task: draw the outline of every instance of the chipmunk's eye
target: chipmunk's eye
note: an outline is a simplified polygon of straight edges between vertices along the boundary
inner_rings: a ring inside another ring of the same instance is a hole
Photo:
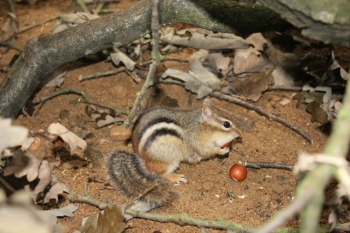
[[[231,127],[231,123],[229,121],[225,121],[224,120],[223,125],[225,128],[230,128]]]

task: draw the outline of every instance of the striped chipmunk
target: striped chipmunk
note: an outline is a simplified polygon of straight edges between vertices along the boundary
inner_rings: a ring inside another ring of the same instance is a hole
[[[231,115],[220,110],[213,106],[207,98],[201,107],[187,110],[183,110],[166,107],[158,107],[152,108],[142,113],[135,122],[131,138],[133,147],[135,153],[119,150],[109,153],[107,160],[107,171],[111,184],[127,196],[138,200],[131,208],[136,210],[147,211],[171,202],[177,195],[169,190],[169,180],[173,182],[187,182],[186,178],[182,175],[172,173],[178,168],[180,161],[186,161],[190,163],[195,163],[216,155],[223,155],[228,153],[233,140],[241,136],[241,131],[236,120]],[[227,115],[232,121],[222,117]]]

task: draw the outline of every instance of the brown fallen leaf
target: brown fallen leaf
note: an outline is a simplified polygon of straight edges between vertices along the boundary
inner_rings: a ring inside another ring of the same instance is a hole
[[[235,87],[238,95],[239,94],[245,96],[246,98],[251,100],[255,102],[259,99],[262,93],[262,92],[266,91],[269,85],[274,83],[273,78],[271,74],[273,70],[268,70],[264,73],[256,73],[247,78],[246,77],[244,81],[236,81],[235,83]]]
[[[70,154],[72,155],[78,146],[84,151],[87,145],[86,141],[82,139],[75,134],[59,123],[57,122],[58,123],[53,123],[48,127],[48,131],[50,134],[54,134],[60,137],[69,145],[70,149]]]
[[[29,131],[25,127],[19,126],[15,126],[11,125],[12,120],[10,119],[6,119],[0,118],[0,139],[1,137],[0,144],[0,159],[2,154],[5,149],[10,147],[19,145],[25,141],[28,135]]]
[[[86,222],[85,223],[81,230],[81,233],[88,233],[103,232],[116,233],[120,233],[124,231],[126,227],[126,223],[124,221],[124,217],[120,209],[117,205],[109,205],[105,208],[103,213],[100,212],[97,217],[95,216],[90,216]]]

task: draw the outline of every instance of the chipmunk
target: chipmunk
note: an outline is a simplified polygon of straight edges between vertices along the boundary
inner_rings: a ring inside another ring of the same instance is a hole
[[[187,182],[186,178],[182,175],[173,173],[178,167],[180,162],[186,161],[192,164],[216,155],[223,155],[228,153],[233,140],[241,136],[241,132],[237,124],[221,116],[222,111],[214,107],[207,98],[203,103],[202,107],[188,110],[182,110],[166,107],[158,107],[152,108],[142,113],[135,122],[131,139],[135,153],[131,153],[126,151],[114,151],[109,154],[107,160],[107,169],[108,175],[112,184],[126,195],[133,198],[142,195],[139,201],[141,207],[139,210],[147,211],[170,202],[177,195],[169,191],[169,184],[168,180],[175,182]]]

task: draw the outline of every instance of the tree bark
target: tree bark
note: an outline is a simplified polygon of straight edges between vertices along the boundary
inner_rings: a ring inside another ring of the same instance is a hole
[[[51,73],[60,66],[89,54],[93,54],[116,45],[123,45],[133,41],[150,31],[151,17],[151,6],[152,0],[145,0],[125,10],[111,14],[56,34],[42,35],[29,41],[20,56],[15,63],[0,85],[0,116],[7,117],[15,117],[35,91],[41,82]],[[186,23],[210,30],[222,32],[233,32],[237,31],[248,33],[273,29],[277,30],[290,26],[276,14],[264,7],[259,6],[245,5],[228,0],[220,1],[198,0],[162,0],[159,5],[160,21],[163,25],[173,23]]]
[[[301,29],[302,34],[311,38],[328,43],[335,43],[350,47],[350,2],[345,0],[314,0],[302,1],[298,0],[294,1],[282,0],[260,0],[267,7],[282,15],[286,20]]]

